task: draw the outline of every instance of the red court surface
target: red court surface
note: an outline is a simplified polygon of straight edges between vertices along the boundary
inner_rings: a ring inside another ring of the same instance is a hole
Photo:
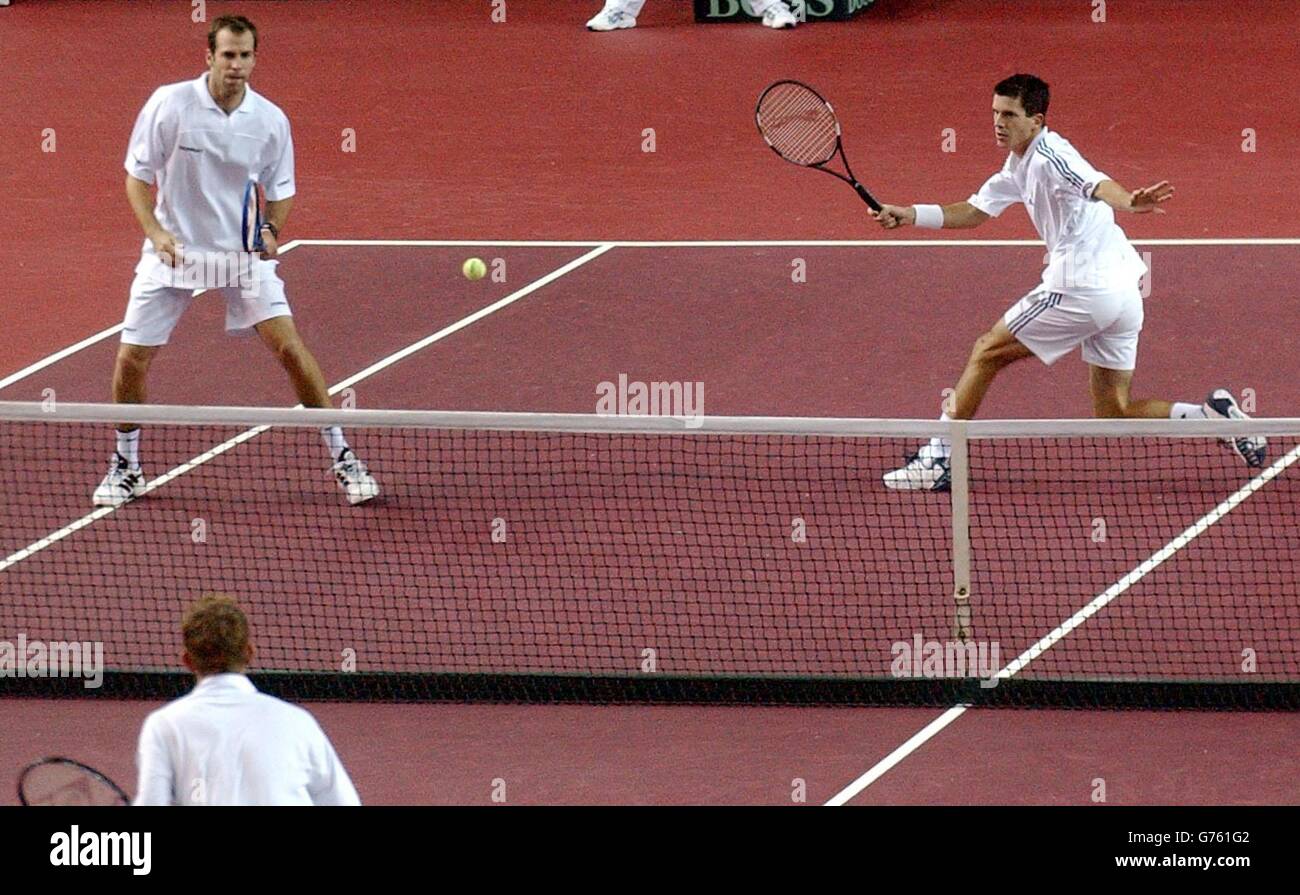
[[[899,14],[775,35],[740,27],[695,28],[674,4],[652,3],[635,33],[595,37],[580,31],[587,9],[553,16],[550,3],[511,0],[512,24],[492,27],[460,7],[438,22],[370,27],[381,6],[405,17],[400,3],[357,6],[236,3],[271,35],[258,82],[295,120],[300,197],[292,236],[313,239],[578,240],[586,245],[295,245],[280,264],[299,325],[331,383],[344,381],[604,245],[613,246],[548,284],[355,382],[356,404],[365,408],[592,412],[597,383],[615,378],[705,382],[706,414],[933,418],[974,337],[1038,279],[1042,248],[1031,244],[904,245],[869,230],[855,199],[827,178],[781,165],[753,134],[751,101],[772,77],[802,76],[843,95],[850,154],[859,144],[882,194],[910,193],[920,171],[933,198],[967,196],[1002,160],[983,144],[988,84],[1015,67],[1037,68],[1060,90],[1058,127],[1131,188],[1155,173],[1180,185],[1169,215],[1121,221],[1150,256],[1152,275],[1135,392],[1193,402],[1219,384],[1254,393],[1259,416],[1300,417],[1293,379],[1300,315],[1286,294],[1300,270],[1284,195],[1295,195],[1296,127],[1265,100],[1258,59],[1271,57],[1269,97],[1295,93],[1297,66],[1278,63],[1300,17],[1282,4],[1246,3],[1208,13],[1179,7],[1188,28],[1214,26],[1222,39],[1196,48],[1147,27],[1173,7],[1150,0],[1125,6],[1102,31],[1085,31],[1056,5],[1041,3],[1010,27],[973,2],[906,4]],[[1288,714],[967,710],[924,743],[904,744],[942,714],[937,710],[312,704],[368,803],[487,805],[503,780],[507,804],[822,804],[839,796],[855,804],[1093,804],[1102,780],[1107,804],[1247,804],[1300,802],[1299,717]],[[120,192],[119,161],[132,116],[152,85],[193,75],[198,26],[166,20],[163,4],[133,4],[119,21],[96,24],[108,41],[144,36],[157,51],[122,60],[134,93],[94,87],[70,61],[42,62],[48,28],[74,35],[90,21],[83,7],[6,9],[6,67],[31,94],[30,115],[60,129],[61,150],[42,156],[19,134],[14,110],[0,111],[0,143],[12,159],[0,260],[17,300],[1,308],[0,400],[104,401],[115,334],[35,370],[29,366],[118,322],[138,241]],[[254,341],[224,337],[218,304],[199,299],[153,371],[150,399],[158,403],[289,405],[277,365]],[[39,755],[69,753],[133,785],[133,742],[149,702],[0,700],[0,780]],[[1000,378],[981,413],[987,418],[1087,417],[1086,369],[1075,355],[1049,369],[1026,362]],[[868,41],[886,55],[935,45],[922,77],[878,82],[866,92],[851,65]],[[317,51],[334,29],[367,35],[374,64],[354,68]],[[1257,495],[1278,528],[1295,527],[1295,471]],[[971,147],[947,158],[907,144],[952,123]],[[507,282],[465,282],[458,267],[469,254],[505,261]],[[1018,209],[967,238],[1026,239],[1031,227]],[[1193,547],[1162,573],[1165,582],[1196,579],[1210,565]],[[1142,41],[1125,70],[1095,67],[1098,47]],[[1223,463],[1198,488],[1232,493],[1246,474]],[[605,240],[755,240],[763,244],[617,245]],[[1284,601],[1289,592],[1261,577],[1247,579],[1252,599]],[[363,149],[352,159],[337,152],[339,128],[357,127]],[[1259,196],[1249,215],[1223,215],[1222,195]],[[1259,127],[1264,151],[1249,157],[1237,150],[1243,126]],[[553,81],[517,63],[547,47]],[[659,128],[660,151],[647,159],[636,147],[645,126]],[[79,247],[71,272],[48,249],[65,238]],[[1241,537],[1230,514],[1203,546]],[[320,85],[334,79],[337,108],[320,112]],[[988,52],[975,67],[960,61],[984,46],[1018,46],[1036,48]],[[859,239],[853,246],[772,244],[802,240]],[[592,83],[586,103],[573,103],[567,84]],[[807,283],[791,282],[795,260],[806,263]],[[868,127],[888,103],[890,128]],[[845,789],[874,768],[869,787]],[[85,196],[66,208],[50,195]],[[1183,77],[1159,76],[1175,60]],[[1077,583],[1086,601],[1099,583]]]

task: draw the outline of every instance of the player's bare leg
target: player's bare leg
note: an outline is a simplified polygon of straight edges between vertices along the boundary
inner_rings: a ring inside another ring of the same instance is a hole
[[[117,507],[133,499],[144,491],[145,481],[139,458],[140,427],[133,423],[119,423],[115,430],[116,448],[110,462],[110,469],[93,494],[93,504],[103,507]],[[160,346],[139,346],[122,343],[119,348],[115,361],[111,388],[113,402],[125,404],[145,403],[146,395],[146,377]]]
[[[329,408],[332,404],[323,375],[316,360],[297,332],[292,316],[280,316],[263,321],[256,325],[255,329],[265,344],[273,353],[288,375],[300,403],[306,407]]]
[[[1101,418],[1132,418],[1169,419],[1174,406],[1172,402],[1154,399],[1131,400],[1130,393],[1133,370],[1114,370],[1090,365],[1091,379],[1090,384],[1095,416]]]
[[[274,354],[288,375],[299,400],[305,407],[324,408],[332,407],[332,402],[321,370],[313,355],[301,338],[290,316],[279,316],[260,322],[255,328],[264,343]],[[332,463],[334,474],[350,503],[357,504],[373,499],[380,492],[377,483],[349,446],[339,425],[322,428],[321,433]]]
[[[1000,371],[1014,362],[1032,356],[1032,352],[1009,331],[1004,322],[999,321],[992,329],[977,339],[952,396],[951,405],[944,408],[948,417],[954,419],[973,419],[991,383]]]
[[[1009,365],[1032,355],[1031,351],[1010,332],[1003,322],[999,322],[977,339],[952,395],[945,403],[942,419],[970,419],[974,417],[989,387],[1000,371]],[[903,490],[947,490],[949,486],[949,459],[950,445],[946,439],[935,437],[914,456],[908,457],[905,466],[885,474],[883,481],[888,488]]]
[[[1095,416],[1108,418],[1189,419],[1203,418],[1246,419],[1247,415],[1241,411],[1234,396],[1227,389],[1215,389],[1204,404],[1198,405],[1151,399],[1132,401],[1130,395],[1132,371],[1111,370],[1093,365],[1091,369],[1091,387]],[[1252,467],[1262,466],[1267,456],[1267,439],[1263,436],[1250,435],[1221,440]]]
[[[115,362],[112,384],[112,398],[115,403],[126,403],[135,404],[146,403],[146,380],[148,372],[160,346],[141,346],[122,343],[119,347]],[[131,431],[138,428],[136,424],[122,423],[117,426],[118,431]]]

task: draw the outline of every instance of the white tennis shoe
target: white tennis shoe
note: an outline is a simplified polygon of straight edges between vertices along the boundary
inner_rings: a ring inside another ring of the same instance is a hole
[[[798,20],[789,8],[783,2],[774,4],[763,13],[762,24],[767,27],[777,29],[793,28],[798,24]]]
[[[1262,436],[1244,436],[1240,437],[1220,439],[1233,450],[1252,468],[1262,467],[1267,456],[1267,439]],[[1235,398],[1227,389],[1217,389],[1212,392],[1203,406],[1207,418],[1240,419],[1250,419],[1248,415],[1241,411]]]
[[[345,448],[340,454],[338,460],[333,466],[334,475],[350,504],[355,505],[371,500],[379,495],[380,490],[376,481],[369,473],[364,463],[357,458],[351,448]]]
[[[616,30],[636,27],[636,18],[624,11],[607,9],[602,9],[599,13],[586,23],[586,28],[590,31],[606,32]]]
[[[886,487],[893,490],[915,490],[946,491],[950,490],[950,469],[948,457],[928,457],[924,451],[910,459],[905,466],[885,474],[882,479]]]
[[[146,480],[140,467],[130,468],[127,459],[114,451],[108,473],[93,493],[93,505],[101,507],[118,507],[137,497],[144,489]]]

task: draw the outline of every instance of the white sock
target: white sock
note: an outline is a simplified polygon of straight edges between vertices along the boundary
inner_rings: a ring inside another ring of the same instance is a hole
[[[1170,413],[1170,419],[1202,419],[1207,418],[1205,413],[1204,406],[1199,404],[1181,403],[1173,403]]]
[[[951,451],[951,444],[947,438],[935,437],[919,451],[919,455],[922,459],[931,460],[939,458],[946,459],[950,457]],[[940,421],[948,421],[952,418],[945,412],[940,415]]]
[[[117,453],[126,459],[129,468],[136,469],[140,467],[138,451],[141,430],[137,428],[127,432],[116,430]]]
[[[331,462],[338,462],[341,453],[349,447],[341,428],[337,426],[323,427],[320,431],[330,455]]]

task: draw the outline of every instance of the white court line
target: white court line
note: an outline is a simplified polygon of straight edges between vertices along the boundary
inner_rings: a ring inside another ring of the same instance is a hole
[[[335,385],[328,390],[331,395],[363,380],[420,350],[523,298],[613,248],[607,243],[568,263],[498,301],[475,312],[447,327],[383,359]],[[251,428],[181,464],[149,482],[141,494],[146,494],[239,445],[268,430],[270,426],[263,425]],[[104,507],[97,509],[0,560],[0,572],[33,555],[120,508]]]
[[[364,246],[387,247],[481,247],[592,248],[603,246],[618,248],[692,248],[809,247],[889,248],[894,247],[999,247],[1044,246],[1042,240],[911,240],[889,239],[864,240],[728,241],[641,241],[445,240],[340,239],[295,239],[281,248],[281,254],[301,245],[328,247]],[[1239,246],[1300,245],[1300,238],[1248,238],[1210,238],[1131,240],[1134,245],[1153,246]],[[0,390],[120,331],[120,324],[61,350],[0,380]]]
[[[5,388],[90,346],[99,342],[121,331],[124,323],[119,323],[111,327],[64,348],[0,380],[0,389]]]
[[[1068,619],[995,674],[998,679],[1009,679],[1167,560],[1214,524],[1300,459],[1300,444],[1281,457],[1239,489],[1075,613]],[[826,806],[841,806],[848,802],[963,714],[969,706],[959,705],[949,709],[826,802]]]
[[[827,801],[824,805],[832,807],[842,806],[864,789],[887,772],[966,711],[967,706],[961,705],[950,708],[919,731],[847,787]]]
[[[3,389],[84,349],[120,332],[125,324],[120,323],[64,348],[0,380],[0,389]],[[303,243],[299,240],[292,240],[279,249],[278,255],[286,253]],[[208,290],[197,290],[194,295],[199,295]]]

